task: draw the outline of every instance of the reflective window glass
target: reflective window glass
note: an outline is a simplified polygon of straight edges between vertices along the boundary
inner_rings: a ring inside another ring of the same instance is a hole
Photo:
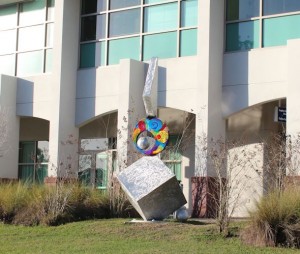
[[[81,20],[81,41],[95,40],[96,38],[96,17],[98,16],[90,16],[86,17],[83,17]]]
[[[98,12],[105,11],[107,10],[107,1],[105,0],[98,0]]]
[[[259,12],[260,0],[253,0],[249,1],[243,0],[227,0],[227,6],[226,10],[227,10],[226,16],[228,21],[235,20],[248,19],[250,18],[259,16]],[[272,3],[276,1],[272,0]]]
[[[263,3],[263,15],[279,14],[280,13],[290,12],[299,11],[300,9],[300,1],[298,0],[264,0]]]
[[[189,56],[196,55],[197,53],[197,29],[192,29],[188,30],[182,30],[180,34],[180,56]]]
[[[97,39],[102,39],[106,38],[106,15],[104,14],[102,15],[98,15],[97,18]]]
[[[291,15],[293,16],[288,16],[272,18],[263,20],[263,45],[264,47],[271,46],[286,45],[287,44],[287,40],[291,39],[300,38],[300,15]]]
[[[23,26],[24,25],[29,25],[42,23],[45,21],[46,15],[45,9],[46,1],[44,0],[36,0],[34,1],[24,3],[20,5],[20,7],[19,24]]]
[[[189,1],[182,1],[181,4],[181,27],[197,26],[197,22],[198,14],[197,16],[198,10],[198,1],[196,0],[191,0]]]
[[[47,0],[47,20],[49,21],[53,21],[54,19],[54,8],[55,0]]]
[[[21,51],[39,49],[44,47],[44,25],[37,25],[39,26],[34,26],[22,28],[19,29],[19,35],[18,50]]]
[[[13,54],[9,55],[6,55],[0,56],[0,74],[4,74],[14,76],[15,74],[15,55]]]
[[[257,48],[259,45],[259,22],[257,21],[248,21],[250,22],[246,22],[227,24],[226,31],[226,51],[246,50],[248,49]]]
[[[144,36],[143,53],[143,60],[148,60],[152,58],[153,57],[165,58],[169,58],[176,57],[177,47],[177,33],[175,32],[170,32],[168,33],[156,34]]]
[[[48,23],[47,25],[47,29],[46,44],[47,47],[53,47],[53,43],[54,29],[54,23]]]
[[[19,53],[17,59],[17,76],[27,76],[32,75],[39,74],[43,72],[43,52],[42,50],[40,51],[36,51],[23,53]]]
[[[16,49],[16,30],[14,29],[15,30],[11,30],[1,31],[0,34],[0,54],[5,54],[14,52]]]
[[[95,52],[96,58],[96,66],[104,66],[105,64],[105,44],[107,43],[103,42],[100,42],[96,44],[96,54]]]
[[[111,9],[116,9],[128,7],[139,5],[140,5],[141,0],[110,0],[110,9],[113,10]]]
[[[144,0],[144,3],[147,4],[151,4],[164,2],[168,2],[170,0]]]
[[[119,36],[131,34],[139,33],[140,29],[140,9],[133,9],[129,10],[116,12],[110,14],[109,31],[109,37]]]
[[[97,0],[82,0],[81,13],[84,14],[96,13],[97,11]]]
[[[118,64],[120,59],[132,59],[139,60],[140,50],[140,41],[139,37],[132,37],[130,38],[129,38],[114,40],[109,41],[108,48],[108,64]]]
[[[52,72],[53,62],[53,49],[48,49],[46,50],[45,61],[45,72],[47,73]]]
[[[177,3],[169,3],[171,4],[158,5],[145,8],[144,19],[144,32],[154,32],[170,30],[176,29],[178,25],[178,14]]]
[[[95,43],[88,43],[86,44],[82,44],[80,47],[80,67],[83,68],[87,68],[94,67],[95,65]]]
[[[16,27],[17,23],[17,5],[11,5],[13,6],[4,7],[0,8],[0,29],[3,29],[12,28]]]

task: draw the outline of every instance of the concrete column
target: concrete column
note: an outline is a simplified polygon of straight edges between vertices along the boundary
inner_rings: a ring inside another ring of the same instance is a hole
[[[16,105],[17,83],[17,78],[3,75],[0,75],[0,133],[0,179],[6,178],[13,179],[18,179],[18,166],[19,144],[19,133],[20,119],[16,115]]]
[[[295,40],[289,40],[287,46],[288,50],[287,65],[287,74],[288,79],[287,96],[287,112],[286,133],[291,136],[291,139],[293,147],[296,148],[292,153],[292,163],[289,167],[287,173],[293,175],[300,175],[300,170],[298,166],[300,158],[300,155],[295,151],[299,151],[298,142],[300,137],[298,136],[300,133],[300,116],[299,112],[300,106],[300,77],[299,73],[300,59],[300,38]]]
[[[118,116],[118,140],[117,144],[118,154],[118,164],[119,170],[124,169],[138,159],[140,155],[135,149],[133,145],[131,137],[133,129],[138,121],[138,120],[146,117],[146,114],[143,102],[142,96],[144,87],[146,71],[147,71],[147,64],[135,60],[125,59],[120,61],[119,85]]]
[[[53,165],[54,170],[49,170],[49,175],[56,176],[58,168],[63,176],[67,173],[63,170],[67,168],[76,173],[78,169],[78,128],[75,127],[75,108],[76,86],[78,63],[79,40],[80,0],[63,0],[61,1],[56,1],[55,10],[54,44],[53,81],[53,96],[52,115],[50,121],[49,147],[50,153],[50,161]],[[68,177],[72,177],[70,174]]]

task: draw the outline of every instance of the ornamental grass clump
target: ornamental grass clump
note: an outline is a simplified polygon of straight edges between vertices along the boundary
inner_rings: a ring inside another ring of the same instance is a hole
[[[299,248],[300,246],[300,187],[289,187],[282,191],[274,191],[261,199],[256,205],[255,211],[250,214],[251,222],[249,226],[241,234],[243,242],[253,245],[260,246],[281,246]]]

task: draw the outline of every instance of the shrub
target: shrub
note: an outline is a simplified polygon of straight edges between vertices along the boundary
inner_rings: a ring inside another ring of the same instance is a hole
[[[290,187],[281,192],[275,191],[262,198],[259,203],[257,203],[255,212],[251,213],[251,224],[246,228],[242,234],[242,240],[246,243],[259,246],[277,246],[300,247],[300,196],[299,187]]]

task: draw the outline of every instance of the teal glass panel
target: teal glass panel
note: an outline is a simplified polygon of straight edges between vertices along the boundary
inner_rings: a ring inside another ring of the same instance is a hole
[[[157,34],[144,36],[143,55],[143,60],[148,60],[152,58],[153,57],[165,58],[169,58],[176,57],[177,47],[177,32],[171,32],[167,33]]]
[[[198,20],[197,22],[198,16],[198,1],[196,0],[190,0],[188,1],[182,1],[181,4],[181,27],[184,27],[197,26]]]
[[[178,7],[177,3],[171,3],[169,4],[157,5],[149,7],[146,7],[144,13],[144,32],[155,32],[171,30],[177,29],[178,25]]]
[[[36,168],[35,177],[35,183],[38,184],[43,184],[44,182],[45,177],[49,176],[48,175],[48,165],[46,164],[36,164],[35,170]]]
[[[47,20],[49,21],[53,21],[54,19],[54,10],[55,0],[47,0]]]
[[[169,0],[144,0],[144,3],[147,4],[152,4],[166,2],[171,1]]]
[[[15,75],[15,54],[11,54],[13,55],[6,55],[0,56],[0,74],[5,74],[13,76]]]
[[[54,23],[48,23],[47,26],[46,44],[47,47],[53,47],[54,31]]]
[[[32,184],[34,181],[34,164],[30,165],[19,165],[19,179],[27,184]]]
[[[164,162],[165,164],[171,171],[176,177],[177,180],[180,181],[182,180],[181,173],[181,162]]]
[[[46,50],[45,61],[45,72],[48,73],[52,72],[53,64],[53,49],[48,49]]]
[[[91,176],[90,169],[88,169],[78,172],[78,178],[81,183],[85,186],[86,186],[90,185],[91,181]]]
[[[106,53],[105,49],[106,43],[104,42],[100,42],[96,44],[96,66],[105,66],[106,64]]]
[[[264,0],[263,3],[263,15],[270,15],[275,14],[292,12],[299,11],[300,9],[300,1],[298,0]]]
[[[39,51],[36,51],[24,53],[20,53],[18,54],[17,67],[17,76],[25,76],[34,75],[38,74],[43,73],[43,50]]]
[[[0,31],[0,54],[8,54],[16,51],[16,30],[14,29],[12,30]]]
[[[241,0],[227,0],[226,17],[227,20],[230,21],[235,20],[250,19],[250,18],[259,16],[260,2],[260,0],[253,0],[249,1]]]
[[[85,14],[96,13],[97,11],[97,0],[82,0],[81,3],[81,14]]]
[[[300,38],[300,15],[291,15],[293,16],[288,16],[272,18],[263,20],[263,47],[274,46],[285,45],[287,44],[287,40],[292,39]]]
[[[119,36],[139,33],[140,29],[140,8],[138,9],[133,9],[124,11],[116,12],[110,14],[109,31],[109,37]]]
[[[140,5],[141,1],[142,0],[110,0],[110,10],[122,8],[129,7],[133,6]]]
[[[45,39],[44,25],[37,25],[39,26],[34,26],[22,28],[19,29],[19,33],[18,50],[21,51],[40,49],[44,47],[44,37]]]
[[[107,187],[108,175],[108,157],[106,152],[102,152],[104,153],[98,153],[96,156],[96,184],[97,188],[104,189],[108,188]]]
[[[9,6],[0,8],[0,30],[3,29],[15,28],[17,24],[17,5],[13,5]]]
[[[80,68],[84,68],[95,67],[95,43],[88,43],[86,44],[81,44],[80,47]]]
[[[30,25],[42,23],[46,20],[46,1],[44,0],[37,0],[29,2],[23,3],[20,6],[19,24],[22,25]]]
[[[129,38],[114,40],[109,41],[108,48],[108,63],[109,65],[114,64],[118,64],[121,58],[122,59],[132,59],[139,60],[140,50],[140,38],[138,37],[133,37]]]
[[[197,53],[197,29],[192,29],[188,30],[182,30],[180,34],[180,56],[189,56],[196,55]]]
[[[246,22],[227,24],[226,29],[226,51],[249,50],[247,49],[257,48],[259,45],[259,21],[248,21],[250,22]]]
[[[33,141],[28,141],[24,142],[20,142],[19,153],[19,163],[34,163],[35,157],[35,142]]]

